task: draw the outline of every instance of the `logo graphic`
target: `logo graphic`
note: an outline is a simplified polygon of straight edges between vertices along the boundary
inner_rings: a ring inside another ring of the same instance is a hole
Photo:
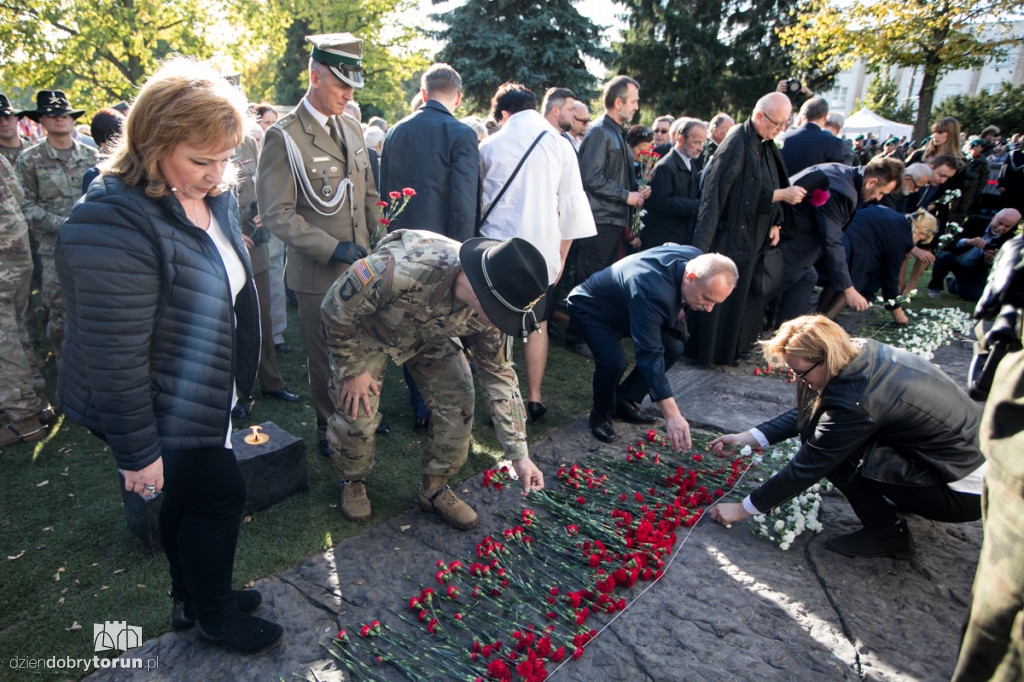
[[[120,650],[124,651],[141,646],[143,642],[141,627],[128,625],[126,621],[114,622],[108,621],[102,624],[94,624],[94,651]]]

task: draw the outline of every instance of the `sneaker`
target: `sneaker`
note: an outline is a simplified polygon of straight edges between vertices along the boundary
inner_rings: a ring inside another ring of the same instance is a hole
[[[905,520],[901,519],[896,525],[886,529],[871,529],[865,528],[847,535],[829,539],[825,543],[827,549],[851,557],[863,557],[867,558],[888,557],[903,560],[908,560],[913,558],[915,550],[914,543]]]
[[[928,288],[927,295],[932,298],[939,298],[942,294],[942,290]]]

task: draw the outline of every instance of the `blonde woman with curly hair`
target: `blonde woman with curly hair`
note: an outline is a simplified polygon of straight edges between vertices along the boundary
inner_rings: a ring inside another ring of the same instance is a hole
[[[933,364],[911,353],[869,339],[851,339],[839,325],[822,315],[808,315],[785,322],[773,339],[760,342],[768,363],[791,368],[798,380],[796,391],[797,407],[748,431],[720,436],[709,443],[709,449],[720,456],[726,448],[767,446],[798,435],[802,443],[793,460],[740,503],[723,503],[711,508],[712,518],[726,525],[752,515],[772,513],[775,508],[826,477],[843,494],[864,527],[860,531],[827,540],[826,548],[851,557],[891,557],[910,560],[915,549],[904,515],[912,513],[932,520],[955,523],[977,520],[981,516],[980,497],[985,460],[978,447],[979,409],[963,390]]]

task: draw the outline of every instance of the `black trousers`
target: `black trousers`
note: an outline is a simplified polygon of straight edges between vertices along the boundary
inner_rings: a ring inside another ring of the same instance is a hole
[[[233,566],[242,512],[246,497],[246,486],[232,450],[220,447],[190,450],[163,450],[165,498],[160,513],[160,533],[170,569],[172,589],[175,598],[192,602],[197,619],[203,622],[216,622],[224,617],[230,601]]]
[[[897,511],[915,514],[932,520],[949,523],[959,523],[981,519],[981,495],[953,491],[946,485],[921,486],[899,485],[875,481],[862,476],[854,460],[846,460],[830,472],[827,478],[846,498],[865,528],[880,529],[892,526],[898,522]],[[894,504],[895,508],[887,503],[886,498]]]
[[[635,367],[620,385],[619,381],[628,365],[628,359],[619,341],[621,336],[612,326],[600,319],[578,310],[571,310],[572,316],[594,356],[595,366],[593,378],[593,412],[602,415],[614,415],[618,399],[641,402],[649,389],[640,367]],[[667,329],[662,328],[661,335],[664,350],[664,366],[667,371],[683,354],[683,343]]]

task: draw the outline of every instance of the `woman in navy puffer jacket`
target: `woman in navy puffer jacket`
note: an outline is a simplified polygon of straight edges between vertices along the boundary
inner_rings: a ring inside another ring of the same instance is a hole
[[[248,615],[261,601],[258,591],[231,591],[232,568],[246,489],[230,444],[230,411],[239,397],[248,397],[257,369],[259,345],[258,311],[250,264],[239,225],[237,204],[225,185],[233,149],[243,140],[246,105],[244,97],[210,67],[181,58],[166,63],[142,88],[126,120],[123,138],[59,233],[56,258],[69,312],[58,377],[58,403],[69,420],[82,424],[110,445],[129,490],[148,497],[161,490],[166,495],[160,513],[161,539],[169,562],[173,598],[172,625],[177,629],[191,628],[198,620],[198,638],[244,653],[255,653],[275,645],[283,634],[279,625]]]

